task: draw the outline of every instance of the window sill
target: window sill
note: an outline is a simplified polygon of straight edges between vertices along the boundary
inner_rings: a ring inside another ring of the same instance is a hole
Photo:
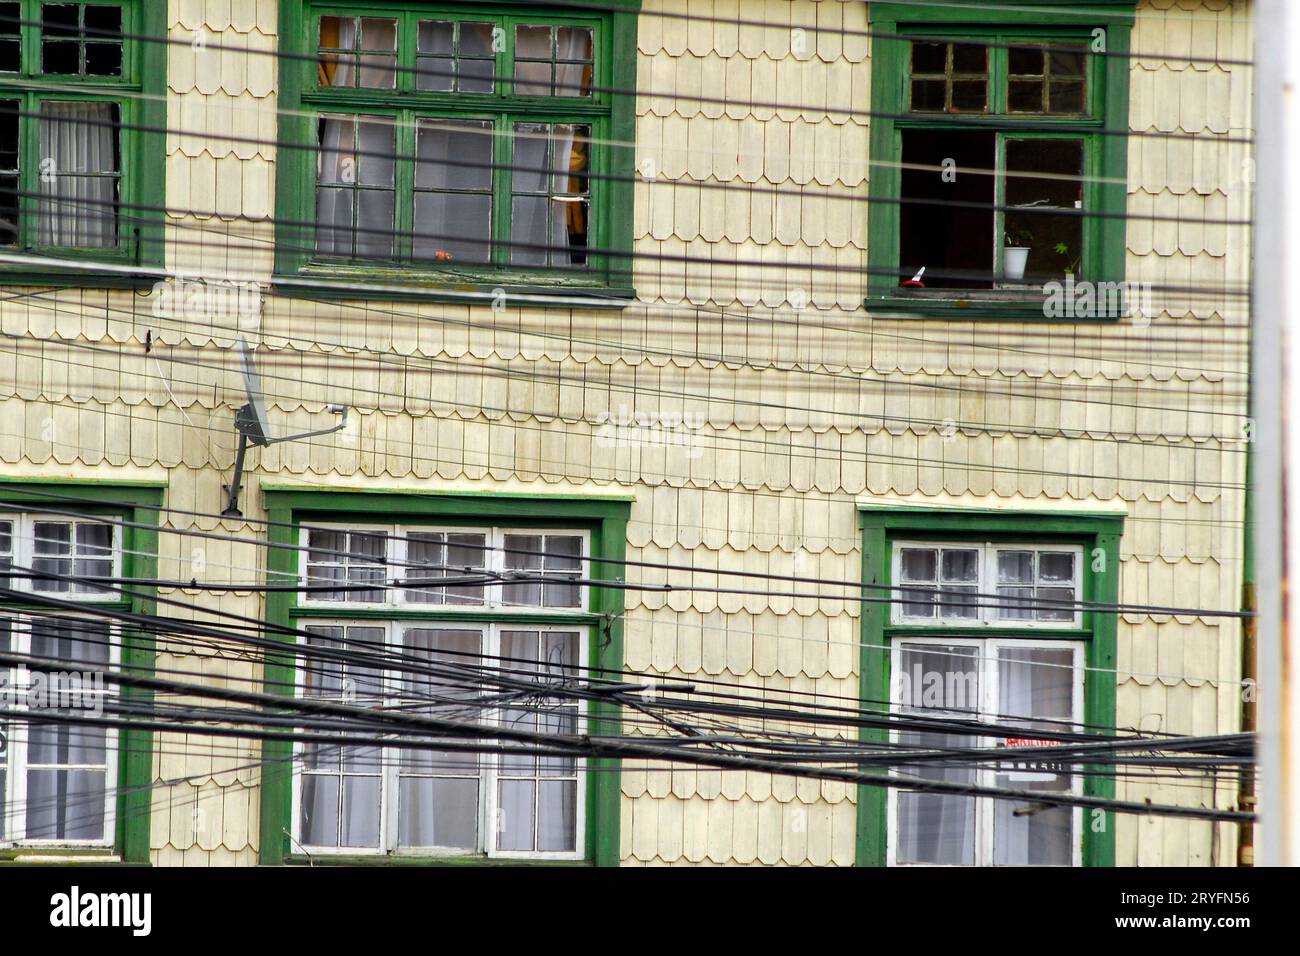
[[[137,864],[126,864],[116,852],[111,850],[98,850],[94,848],[44,848],[33,846],[18,846],[0,850],[0,866],[9,865],[55,865],[60,866],[73,865],[102,866],[139,865]]]
[[[289,866],[470,866],[499,867],[572,867],[585,868],[594,866],[591,861],[523,858],[492,858],[481,856],[457,856],[435,857],[392,855],[333,855],[309,856],[302,854],[292,854],[285,857],[284,865]]]
[[[487,273],[454,278],[420,272],[398,272],[377,268],[336,268],[309,266],[296,273],[276,272],[271,283],[274,291],[283,297],[342,300],[413,301],[489,305],[504,292],[509,308],[527,305],[542,307],[623,309],[635,299],[635,288],[603,285],[597,279],[516,281],[535,277],[506,276]]]
[[[936,289],[908,291],[900,290],[869,295],[864,301],[864,308],[874,318],[1012,321],[1117,323],[1124,318],[1122,307],[1113,315],[1052,315],[1049,305],[1053,294],[1042,287],[1025,287],[1017,289],[963,290]]]
[[[134,272],[103,270],[92,267],[85,269],[24,269],[20,266],[0,263],[0,286],[49,287],[56,289],[75,288],[146,290],[153,288],[160,280],[160,276],[149,272]]]

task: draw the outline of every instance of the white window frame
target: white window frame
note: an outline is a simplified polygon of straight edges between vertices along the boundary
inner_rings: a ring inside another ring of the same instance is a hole
[[[33,839],[27,837],[27,787],[29,723],[19,715],[29,709],[25,693],[30,684],[31,670],[0,667],[10,677],[18,676],[14,686],[16,694],[13,709],[16,715],[9,718],[9,744],[5,760],[6,776],[3,812],[5,816],[4,836],[0,840],[0,847],[73,848],[113,848],[116,837],[116,812],[118,792],[118,734],[116,728],[105,726],[105,795],[103,835],[99,840]],[[9,628],[11,652],[17,655],[31,655],[31,621],[50,615],[28,610],[0,609],[0,617],[24,622],[23,626]],[[117,669],[120,662],[121,639],[119,627],[109,622],[109,670]],[[105,681],[105,698],[116,697],[119,691],[114,683]],[[65,765],[59,769],[101,769],[98,765]],[[69,662],[69,671],[79,662]]]
[[[1076,544],[1054,544],[1049,541],[1029,540],[999,541],[965,541],[926,539],[910,539],[892,541],[891,562],[891,625],[898,626],[970,628],[992,628],[1022,630],[1078,630],[1082,625],[1082,608],[1075,607],[1070,621],[1051,621],[1004,619],[998,617],[997,578],[997,552],[1007,550],[1029,550],[1038,554],[1044,552],[1067,552],[1075,555],[1073,587],[1075,604],[1083,601],[1083,571],[1084,549]],[[976,593],[989,596],[975,598],[977,615],[972,618],[945,616],[943,605],[936,605],[934,616],[905,616],[904,592],[907,586],[902,580],[902,553],[904,549],[942,550],[947,549],[974,550],[979,552],[979,569]]]
[[[971,717],[995,727],[998,722],[989,716],[1001,712],[998,703],[997,649],[1009,647],[1068,649],[1073,650],[1073,673],[1072,720],[1077,726],[1083,723],[1085,678],[1086,641],[1003,637],[948,637],[940,635],[895,636],[890,649],[890,697],[892,713],[900,713],[902,708],[901,661],[903,646],[921,644],[975,648],[979,689],[979,715]],[[994,866],[994,799],[990,797],[975,797],[975,867]],[[891,867],[930,867],[963,868],[964,864],[936,864],[898,861],[898,787],[889,786],[887,798],[887,865]],[[1083,818],[1082,808],[1075,806],[1071,812],[1071,867],[1082,866]],[[996,786],[997,767],[980,767],[975,770],[974,783],[981,786]],[[1075,772],[1072,776],[1070,793],[1082,794],[1083,776]],[[972,739],[971,746],[992,747],[1000,737]],[[890,741],[896,744],[900,739],[898,730],[890,730]]]
[[[35,551],[35,524],[39,522],[51,522],[71,525],[72,552],[68,555],[75,572],[77,526],[83,524],[103,525],[110,529],[111,545],[111,578],[116,582],[122,578],[122,527],[112,519],[87,516],[50,515],[38,512],[2,512],[0,521],[12,522],[13,528],[10,557],[12,566],[18,570],[18,574],[12,574],[9,587],[25,594],[54,597],[60,600],[88,602],[120,601],[124,598],[119,592],[99,589],[57,591],[37,590],[30,569],[34,567]]]
[[[399,524],[395,525],[328,523],[309,522],[300,529],[298,570],[300,581],[307,584],[308,534],[313,530],[385,533],[387,537],[386,561],[390,570],[389,579],[405,577],[407,542],[406,535],[411,532],[480,533],[486,537],[485,572],[506,574],[504,544],[505,535],[575,536],[582,540],[577,604],[569,607],[546,607],[539,605],[507,605],[502,603],[503,585],[498,583],[484,585],[484,602],[480,604],[440,604],[408,601],[403,587],[385,586],[383,602],[321,600],[312,592],[303,592],[299,606],[344,611],[383,608],[396,608],[431,613],[449,611],[489,617],[503,613],[517,613],[533,615],[567,615],[586,612],[590,601],[590,586],[584,582],[590,579],[591,557],[591,532],[586,529],[564,527],[556,528],[521,528],[505,525]]]
[[[494,859],[582,860],[586,855],[587,761],[575,757],[576,794],[574,850],[570,851],[540,851],[498,850],[496,846],[497,785],[501,754],[480,753],[478,843],[474,849],[439,847],[398,847],[400,808],[398,802],[400,767],[399,748],[382,748],[378,848],[311,845],[301,841],[302,771],[304,743],[294,743],[292,782],[292,843],[312,856],[484,857]],[[407,628],[458,629],[478,631],[483,637],[484,658],[490,660],[500,656],[501,631],[576,632],[578,648],[577,669],[581,674],[588,665],[591,630],[590,625],[543,622],[451,621],[404,616],[386,621],[341,617],[299,619],[299,626],[344,627],[368,626],[384,628],[386,647],[400,649],[402,632]],[[577,734],[586,733],[587,713],[580,701],[577,710]],[[483,722],[496,725],[501,721],[501,708],[485,711]],[[294,690],[298,697],[303,696],[303,682],[299,668]],[[385,689],[401,673],[384,670]]]

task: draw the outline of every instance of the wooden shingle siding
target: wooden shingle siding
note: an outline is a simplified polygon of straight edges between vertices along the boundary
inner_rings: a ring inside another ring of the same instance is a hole
[[[1123,508],[1121,599],[1126,603],[1233,609],[1240,587],[1246,303],[1243,298],[1154,294],[1165,307],[1149,326],[874,320],[863,311],[870,86],[869,5],[858,0],[646,0],[638,32],[635,222],[637,300],[623,311],[406,302],[320,302],[265,293],[256,337],[273,418],[296,431],[332,425],[329,403],[350,405],[357,425],[345,434],[253,450],[244,512],[262,519],[260,481],[346,487],[633,493],[628,558],[695,567],[691,572],[628,568],[632,581],[761,588],[768,582],[719,579],[718,568],[853,581],[861,575],[858,498],[965,506]],[[5,475],[166,478],[170,506],[219,512],[235,449],[234,411],[244,400],[227,324],[154,316],[151,299],[126,291],[69,290],[1,303],[0,382],[0,465]],[[1169,221],[1130,220],[1127,237],[1128,279],[1173,285],[1245,287],[1251,255],[1246,230],[1224,223],[1250,216],[1249,148],[1215,141],[1251,135],[1250,70],[1182,58],[1249,59],[1252,13],[1246,0],[1144,0],[1132,42],[1131,129],[1196,134],[1196,139],[1131,138],[1128,211]],[[206,47],[170,49],[167,150],[168,268],[190,275],[271,280],[274,238],[277,5],[269,0],[174,0],[170,38]],[[859,605],[835,596],[798,597],[628,590],[625,662],[635,671],[730,682],[775,701],[800,692],[857,697]],[[624,768],[621,857],[628,864],[853,865],[856,791],[840,784],[635,763]],[[1118,724],[1171,733],[1226,733],[1239,726],[1238,624],[1212,616],[1123,614],[1119,628]],[[258,860],[257,744],[195,735],[158,741],[152,827],[156,863],[254,864]],[[1118,817],[1117,863],[1179,865],[1232,862],[1235,829],[1170,819]],[[161,534],[160,576],[185,578],[201,544],[211,580],[256,581],[264,556],[256,548]],[[690,448],[602,447],[598,422],[625,412],[700,421]],[[1231,790],[1120,781],[1119,798],[1231,807]],[[252,663],[174,655],[160,647],[158,667],[200,668],[204,681],[229,686],[261,675]],[[180,591],[161,594],[254,616],[263,609],[256,592]],[[172,515],[175,524],[256,537],[256,523]]]

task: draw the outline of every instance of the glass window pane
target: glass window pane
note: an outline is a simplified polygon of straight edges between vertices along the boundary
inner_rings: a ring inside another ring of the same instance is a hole
[[[535,802],[537,783],[530,780],[501,780],[498,786],[497,833],[497,850],[534,851],[534,841],[534,824]]]
[[[1009,73],[1013,75],[1035,75],[1040,76],[1044,74],[1044,48],[1036,47],[1011,47],[1008,51],[1008,65]]]
[[[446,557],[450,575],[461,576],[470,575],[486,567],[487,548],[485,535],[476,533],[449,533],[447,537],[447,548]],[[452,604],[479,605],[484,603],[485,590],[483,585],[466,584],[462,585],[448,585],[447,590],[447,603]]]
[[[1037,612],[1037,619],[1042,621],[1067,622],[1074,620],[1077,610],[1072,606],[1055,606],[1049,605],[1039,605]],[[1037,591],[1037,597],[1041,600],[1063,602],[1068,602],[1072,605],[1075,600],[1073,588],[1039,587]]]
[[[942,43],[914,41],[911,45],[913,74],[937,74],[942,75],[946,73],[947,45]]]
[[[1056,583],[1058,582],[1073,583],[1074,577],[1075,554],[1071,552],[1039,552],[1039,579],[1044,582]]]
[[[1005,194],[1007,205],[1013,209],[1004,216],[1008,235],[1018,235],[1030,249],[1026,276],[1058,278],[1064,274],[1078,274],[1081,263],[1084,218],[1078,212],[1084,205],[1084,145],[1081,139],[1058,138],[1008,139],[1005,146],[1006,166]]]
[[[47,37],[64,36],[76,37],[79,33],[79,5],[75,3],[46,3],[41,5],[41,35]]]
[[[360,21],[361,30],[359,48],[362,52],[359,58],[359,86],[363,88],[392,89],[396,87],[397,43],[397,21],[393,19],[363,17]]]
[[[1033,564],[1034,555],[1032,551],[1022,551],[1002,550],[998,552],[998,583],[1014,584],[1023,583],[1031,584],[1034,582]]]
[[[979,569],[979,551],[974,549],[944,549],[942,555],[942,574],[944,582],[977,582]]]
[[[952,50],[953,67],[952,71],[954,75],[961,74],[977,74],[982,75],[987,72],[988,48],[984,45],[963,43],[953,45]]]
[[[115,5],[92,4],[84,7],[84,20],[87,34],[92,37],[97,36],[109,35],[120,32],[122,24],[122,12],[120,7]]]
[[[978,649],[969,646],[929,644],[903,644],[897,655],[899,673],[894,676],[895,700],[905,712],[946,711],[957,716],[979,710]],[[901,863],[972,865],[975,861],[975,799],[961,796],[917,793],[899,789],[897,796],[897,860]],[[895,772],[896,776],[970,784],[975,782],[974,769],[968,765],[944,765],[919,761],[912,765],[902,764]],[[960,734],[905,732],[896,735],[902,748],[936,749],[972,746],[972,737]]]
[[[954,80],[952,84],[952,109],[956,112],[981,112],[987,109],[987,82],[983,80]]]
[[[399,788],[399,844],[404,847],[438,847],[470,850],[478,846],[479,782],[477,778],[402,777]]]
[[[939,613],[945,618],[978,619],[981,600],[977,595],[977,588],[973,586],[961,586],[945,585],[940,592],[938,600]]]
[[[311,846],[338,846],[339,798],[339,777],[331,775],[304,774],[302,778],[299,822],[301,843]]]
[[[1007,723],[1049,731],[1069,729],[1056,721],[1073,720],[1076,678],[1073,649],[1061,647],[1045,648],[1003,647],[998,650],[999,709]],[[1072,862],[1073,810],[1063,807],[1036,810],[1030,813],[1015,812],[1026,809],[1012,801],[997,801],[994,806],[994,862],[998,865],[1068,865]],[[1051,766],[1038,763],[1015,764],[1004,762],[997,778],[997,786],[1065,793],[1071,788],[1071,776],[1055,772]],[[1025,746],[1049,745],[1049,741],[1023,740]],[[1016,741],[1008,741],[1003,744],[1013,751]]]
[[[85,47],[85,74],[92,76],[121,76],[123,57],[121,44],[103,43],[88,43]]]
[[[1009,84],[1008,105],[1011,112],[1040,112],[1044,111],[1043,96],[1043,84],[1039,81],[1010,80]]]
[[[379,845],[380,815],[380,778],[376,776],[345,776],[343,780],[340,835],[339,846],[375,849]]]
[[[553,63],[552,28],[548,26],[520,25],[516,28],[515,64],[515,92],[520,95],[537,96],[549,95],[552,89]]]
[[[105,775],[103,770],[33,769],[27,772],[26,838],[36,840],[98,841],[104,839]]]
[[[902,614],[907,617],[933,617],[935,612],[936,590],[933,586],[926,588],[907,588],[899,591],[898,595],[902,601]]]
[[[39,148],[42,174],[39,178],[38,240],[41,245],[74,248],[111,248],[117,245],[117,211],[119,166],[118,139],[118,105],[109,103],[64,101],[45,101],[40,105]]]
[[[945,110],[946,83],[942,80],[912,80],[911,108],[916,111],[935,112],[941,112]]]
[[[538,851],[551,851],[572,852],[576,847],[576,801],[577,781],[543,781],[539,784],[538,797],[537,828],[538,832],[537,847]]]
[[[900,565],[903,582],[932,582],[936,580],[936,572],[938,553],[936,549],[926,549],[904,548],[901,552],[901,558]]]
[[[1014,587],[998,586],[997,591],[998,595],[1003,598],[998,608],[998,618],[1004,620],[1033,620],[1035,616],[1035,608],[1033,603],[1034,587]]]
[[[1080,81],[1054,81],[1049,84],[1048,112],[1055,114],[1084,113],[1084,83]]]

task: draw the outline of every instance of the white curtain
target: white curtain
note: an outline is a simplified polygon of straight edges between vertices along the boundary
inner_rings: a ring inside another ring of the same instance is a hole
[[[320,121],[320,152],[318,162],[317,212],[317,249],[322,254],[346,257],[385,258],[393,255],[395,145],[394,126],[389,122],[352,116],[324,115]],[[329,83],[337,87],[351,87],[354,66],[350,57],[341,57],[335,64]],[[345,18],[340,25],[340,47],[351,50],[355,45],[355,22]]]
[[[592,56],[592,35],[589,30],[580,28],[566,28],[560,27],[557,36],[557,60],[590,60]],[[584,94],[584,73],[588,68],[587,63],[556,63],[555,96],[580,96]]]
[[[488,260],[491,225],[491,195],[494,128],[490,121],[440,120],[420,123],[417,137],[417,163],[413,254],[416,259],[435,260],[437,252],[446,252],[456,261],[484,262]],[[449,192],[445,190],[473,190],[477,192]]]
[[[975,864],[975,798],[961,796],[897,791],[897,859],[901,862],[961,865]],[[908,713],[938,716],[971,716],[960,712],[978,707],[977,662],[975,648],[956,646],[923,647],[914,645],[902,649],[899,655],[900,666],[914,686],[907,702],[925,701],[927,708],[906,707]],[[905,769],[906,776],[962,784],[974,784],[974,770],[964,767],[937,768],[923,764]],[[928,748],[958,748],[972,745],[969,736],[931,733],[902,733],[899,740],[908,746]],[[927,696],[927,688],[935,689]]]
[[[453,751],[404,750],[401,755],[401,771],[399,779],[399,844],[406,847],[436,847],[474,849],[478,847],[479,763],[475,754]],[[481,631],[468,629],[408,628],[403,635],[404,652],[414,659],[437,667],[474,667],[481,662]],[[411,673],[404,681],[403,705],[416,714],[467,720],[481,720],[479,710],[466,703],[476,692],[465,684],[432,675]]]
[[[1007,721],[1019,726],[1061,730],[1063,725],[1045,721],[1071,720],[1073,704],[1073,650],[1066,648],[1001,648],[998,657],[999,685],[999,709]],[[1014,812],[1020,805],[1012,801],[994,801],[994,862],[998,865],[1069,865],[1071,860],[1072,809],[1059,807],[1017,817]],[[1056,776],[1048,780],[1017,780],[1016,775],[999,774],[997,786],[1060,792],[1070,789],[1068,776]]]
[[[42,103],[39,132],[41,174],[38,179],[39,204],[38,237],[42,245],[84,248],[111,248],[117,244],[117,213],[118,171],[116,105],[105,103],[52,101]]]
[[[513,244],[512,261],[518,265],[570,265],[569,253],[570,243],[567,218],[569,200],[553,198],[569,196],[573,187],[570,174],[573,167],[575,140],[587,128],[566,124],[515,124],[513,184],[514,201],[511,234]]]
[[[32,723],[27,730],[27,839],[99,840],[103,838],[107,758],[110,737],[106,728],[50,723]],[[110,629],[105,623],[83,620],[38,619],[31,624],[31,653],[33,657],[52,658],[66,663],[69,671],[101,671],[109,660]]]

